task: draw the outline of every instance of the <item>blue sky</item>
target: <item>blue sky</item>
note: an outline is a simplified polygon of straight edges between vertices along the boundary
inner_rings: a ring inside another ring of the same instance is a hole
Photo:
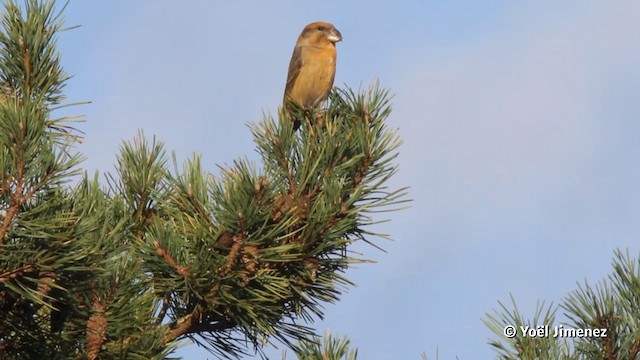
[[[132,138],[140,128],[162,140],[182,158],[199,152],[208,170],[242,156],[257,159],[246,122],[259,120],[264,112],[274,113],[280,102],[293,45],[303,25],[316,20],[331,21],[345,36],[339,45],[336,85],[365,86],[375,79],[396,94],[390,126],[398,128],[403,141],[395,186],[411,186],[412,209],[390,215],[393,221],[380,228],[393,235],[394,242],[379,241],[387,254],[363,245],[357,248],[379,263],[360,266],[347,274],[358,284],[339,303],[326,306],[326,319],[315,324],[320,334],[326,329],[350,337],[364,359],[417,359],[424,350],[433,358],[437,348],[441,359],[485,359],[494,357],[486,341],[493,337],[480,320],[513,294],[523,313],[532,318],[536,301],[558,302],[581,281],[597,282],[610,272],[614,248],[628,249],[636,257],[640,251],[640,169],[638,165],[640,122],[640,47],[636,46],[640,33],[640,3],[634,0],[502,1],[413,1],[233,2],[148,0],[99,2],[72,0],[65,15],[68,24],[83,27],[60,35],[59,43],[67,71],[75,76],[66,88],[71,101],[89,100],[93,103],[82,108],[89,121],[81,126],[87,140],[79,149],[89,157],[84,166],[90,170],[111,171],[120,141]],[[193,345],[178,352],[186,359],[214,358]],[[279,359],[282,348],[267,350],[272,359]]]

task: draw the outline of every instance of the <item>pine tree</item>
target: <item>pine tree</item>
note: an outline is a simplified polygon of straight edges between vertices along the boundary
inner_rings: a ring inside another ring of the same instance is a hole
[[[533,320],[528,320],[521,314],[513,296],[509,306],[499,301],[500,309],[486,315],[484,323],[499,338],[490,340],[489,344],[497,353],[496,359],[506,360],[640,360],[640,257],[633,259],[628,253],[617,250],[613,262],[613,273],[593,287],[586,282],[570,293],[558,305],[538,303]],[[327,332],[322,340],[302,341],[292,349],[300,360],[317,359],[356,360],[358,349],[352,346],[348,337],[337,339]],[[542,329],[542,333],[526,334],[522,329]],[[566,321],[558,321],[557,314],[559,310],[563,311],[562,317]],[[565,331],[554,337],[557,327]],[[427,360],[427,355],[423,352],[422,359]],[[439,359],[437,350],[434,359]]]
[[[326,331],[323,338],[319,339],[317,338],[300,341],[292,350],[293,350],[298,360],[315,360],[319,359],[328,360],[356,360],[358,355],[357,349],[352,348],[350,340],[347,337],[337,338],[328,331]],[[286,360],[286,353],[282,359]]]
[[[520,313],[513,297],[511,307],[500,303],[501,310],[495,310],[493,314],[488,314],[485,323],[499,338],[490,341],[490,345],[496,350],[499,359],[541,359],[635,360],[640,358],[640,258],[633,259],[628,253],[617,250],[613,262],[614,272],[593,287],[586,282],[564,298],[559,306],[538,304],[533,321],[527,321]],[[547,334],[528,336],[522,332],[522,327],[549,329]],[[511,337],[505,336],[505,328],[509,326],[513,326],[515,331]],[[566,321],[557,321],[556,316],[558,310],[562,310]],[[565,330],[556,337],[556,326]]]
[[[180,167],[159,141],[140,134],[132,141],[122,143],[114,173],[106,174],[107,182],[81,172],[82,155],[74,147],[83,134],[74,127],[78,117],[56,115],[69,105],[62,92],[68,77],[61,67],[55,41],[64,24],[53,2],[26,0],[24,6],[11,0],[5,2],[0,33],[0,167],[0,359],[166,359],[182,339],[193,339],[219,357],[232,358],[263,347],[266,342],[279,341],[291,346],[298,340],[313,339],[314,331],[307,325],[323,315],[322,303],[335,302],[351,283],[343,274],[351,264],[363,261],[348,250],[355,241],[371,242],[378,235],[366,229],[377,221],[371,217],[377,211],[397,209],[405,200],[405,189],[388,189],[386,184],[397,170],[394,160],[401,140],[384,123],[391,110],[388,91],[375,86],[364,91],[334,90],[328,110],[306,116],[298,132],[281,113],[278,120],[268,116],[250,128],[262,161],[258,166],[243,158],[222,169],[219,177],[205,172],[197,155]]]

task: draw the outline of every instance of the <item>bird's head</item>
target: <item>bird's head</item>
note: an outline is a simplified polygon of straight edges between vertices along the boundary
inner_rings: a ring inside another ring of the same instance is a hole
[[[326,43],[328,42],[334,44],[342,40],[342,36],[340,32],[331,24],[326,22],[315,22],[306,26],[302,32],[300,36],[300,40],[311,44]]]

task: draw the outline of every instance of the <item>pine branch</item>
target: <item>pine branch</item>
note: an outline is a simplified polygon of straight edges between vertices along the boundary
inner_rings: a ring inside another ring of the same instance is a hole
[[[205,308],[204,305],[199,305],[194,308],[193,312],[178,319],[169,325],[170,330],[164,339],[165,342],[169,342],[173,341],[179,337],[192,331],[195,327],[199,325],[201,320],[200,316]],[[241,233],[233,236],[233,243],[225,262],[224,266],[219,269],[217,278],[219,279],[211,289],[208,295],[208,299],[216,299],[222,286],[222,281],[232,270],[239,253],[241,247],[244,241],[243,237]],[[241,213],[239,215],[239,220],[242,225],[244,223],[244,219]],[[216,303],[214,302],[210,305],[214,308],[216,307]]]
[[[28,264],[21,267],[17,269],[15,269],[8,271],[3,272],[5,273],[0,274],[0,283],[9,281],[20,277],[25,275],[27,273],[34,271],[36,267],[32,264]]]
[[[157,255],[162,258],[175,269],[177,273],[186,278],[187,277],[191,276],[189,269],[183,266],[178,264],[174,258],[170,255],[168,251],[161,246],[158,241],[154,241],[153,243],[156,249]]]

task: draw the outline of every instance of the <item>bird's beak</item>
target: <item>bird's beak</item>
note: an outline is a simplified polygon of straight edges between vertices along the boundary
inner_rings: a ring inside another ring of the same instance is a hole
[[[327,39],[333,43],[334,43],[338,42],[342,40],[342,36],[340,32],[336,29],[332,29],[332,30],[327,38],[329,38]]]

